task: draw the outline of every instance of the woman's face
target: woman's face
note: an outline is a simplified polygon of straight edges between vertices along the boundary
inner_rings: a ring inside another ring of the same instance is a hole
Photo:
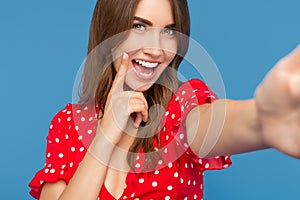
[[[174,19],[171,6],[169,0],[141,0],[138,5],[135,13],[132,28],[129,32],[127,39],[116,48],[112,52],[115,59],[113,63],[117,71],[120,65],[122,52],[126,52],[129,56],[130,62],[128,68],[128,72],[125,79],[125,88],[137,91],[146,91],[152,86],[174,58],[177,51],[177,42],[174,29]]]

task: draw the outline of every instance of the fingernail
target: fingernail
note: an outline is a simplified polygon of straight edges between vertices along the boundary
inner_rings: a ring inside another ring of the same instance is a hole
[[[123,59],[126,59],[128,56],[124,51],[123,55]]]
[[[139,125],[135,123],[134,122],[134,126],[137,130],[139,127]]]

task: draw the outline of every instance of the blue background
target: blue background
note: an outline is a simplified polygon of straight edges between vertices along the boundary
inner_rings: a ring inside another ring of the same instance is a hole
[[[49,123],[54,114],[66,104],[72,100],[72,90],[75,76],[86,54],[89,25],[95,1],[39,1],[35,0],[27,1],[0,1],[0,58],[1,68],[0,79],[1,95],[0,144],[1,156],[0,174],[1,180],[1,199],[31,199],[27,185],[37,170],[43,167],[46,138]],[[189,0],[192,22],[192,37],[198,41],[209,53],[219,68],[226,87],[227,97],[234,99],[244,99],[251,98],[256,87],[270,68],[300,42],[299,10],[300,4],[298,0],[284,0],[263,1],[259,0],[243,1],[237,0],[217,1]],[[299,199],[300,179],[300,161],[286,156],[275,150],[265,150],[256,152],[233,156],[234,165],[227,170],[207,172],[205,180],[205,200],[233,199],[271,199],[275,200],[284,199]]]

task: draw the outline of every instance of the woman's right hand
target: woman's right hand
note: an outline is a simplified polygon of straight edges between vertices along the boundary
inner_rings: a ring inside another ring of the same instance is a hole
[[[139,126],[142,121],[146,122],[148,119],[148,105],[146,100],[142,92],[128,91],[124,91],[125,78],[128,70],[129,62],[129,56],[124,52],[121,63],[118,69],[111,89],[108,96],[102,118],[98,124],[98,128],[100,128],[101,133],[105,135],[113,144],[117,144],[120,140],[123,133],[126,132],[131,135],[135,135]],[[128,133],[127,129],[128,130],[135,130],[135,133]]]

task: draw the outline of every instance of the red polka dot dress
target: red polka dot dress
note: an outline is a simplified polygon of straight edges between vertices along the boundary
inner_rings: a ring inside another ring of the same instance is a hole
[[[155,144],[161,155],[154,170],[143,171],[144,167],[144,157],[141,151],[134,163],[134,168],[127,173],[125,188],[122,195],[119,199],[134,200],[154,200],[203,199],[203,172],[206,170],[223,169],[231,165],[231,161],[229,156],[224,156],[208,159],[203,159],[194,154],[188,145],[184,120],[191,109],[198,105],[206,103],[211,103],[216,97],[203,82],[197,79],[192,79],[182,85],[173,97],[166,109],[162,122],[162,130],[158,133],[160,145]],[[55,182],[59,180],[63,180],[68,184],[84,156],[90,143],[95,135],[97,118],[97,109],[95,106],[72,104],[67,104],[66,107],[55,115],[51,122],[47,139],[46,160],[44,168],[38,171],[29,184],[31,189],[30,194],[35,198],[39,198],[43,183],[48,182]],[[98,200],[115,200],[115,198],[109,193],[104,185],[103,185],[100,191]]]

